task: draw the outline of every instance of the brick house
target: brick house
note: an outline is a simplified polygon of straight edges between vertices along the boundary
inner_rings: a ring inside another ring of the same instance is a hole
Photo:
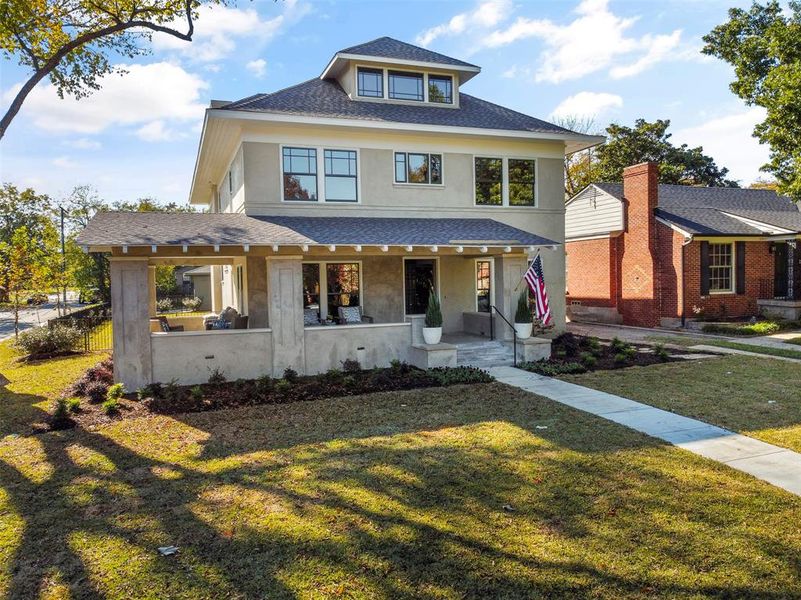
[[[792,201],[769,190],[698,187],[658,184],[658,164],[644,163],[625,168],[622,183],[593,183],[566,203],[566,291],[568,315],[576,318],[648,327],[679,325],[692,318],[743,318],[761,313],[797,319],[801,314],[801,211]]]

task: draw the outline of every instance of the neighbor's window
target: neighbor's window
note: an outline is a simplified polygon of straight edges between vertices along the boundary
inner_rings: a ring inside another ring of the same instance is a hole
[[[338,318],[338,306],[360,306],[360,280],[359,263],[327,263],[326,268],[327,300],[327,310],[329,318],[334,319]]]
[[[428,80],[428,96],[429,102],[440,103],[444,103],[453,104],[453,89],[452,78],[448,76],[439,76],[429,75]]]
[[[479,312],[490,312],[491,294],[491,261],[487,260],[478,260],[476,263],[476,310]]]
[[[325,188],[325,200],[333,202],[357,202],[357,156],[356,151],[346,150],[324,150]]]
[[[503,201],[503,162],[501,158],[485,158],[475,157],[475,201],[477,205],[502,205]]]
[[[395,152],[395,183],[426,184],[442,184],[442,155],[438,154]]]
[[[405,100],[420,101],[424,101],[423,75],[420,73],[411,73],[395,71],[388,71],[388,78],[389,98]]]
[[[709,286],[710,292],[730,292],[734,290],[733,279],[733,244],[709,243]]]
[[[359,96],[377,98],[383,98],[384,94],[383,85],[383,71],[379,69],[363,68],[359,67],[357,72],[358,84],[358,88],[357,92]]]
[[[509,185],[509,204],[512,206],[534,206],[536,203],[535,192],[535,161],[530,159],[508,159]]]
[[[317,182],[317,154],[315,149],[283,147],[283,171],[284,199],[294,201],[317,201],[318,197]]]

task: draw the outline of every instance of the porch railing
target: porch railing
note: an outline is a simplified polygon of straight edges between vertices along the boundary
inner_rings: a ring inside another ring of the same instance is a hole
[[[494,311],[512,329],[513,337],[513,366],[517,368],[517,334],[513,324],[498,310],[496,306],[490,304],[490,336],[491,340],[495,340],[494,322],[494,318],[492,318],[492,312]]]

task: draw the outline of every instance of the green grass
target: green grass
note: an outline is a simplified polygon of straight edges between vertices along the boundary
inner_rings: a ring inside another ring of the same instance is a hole
[[[562,378],[571,382],[615,394],[720,426],[781,446],[801,452],[801,405],[799,394],[801,387],[801,365],[765,358],[740,355],[728,355],[714,359],[680,362],[648,367],[596,372]]]
[[[11,341],[0,342],[0,437],[12,433],[28,433],[32,424],[42,422],[53,401],[88,368],[107,357],[106,353],[96,353],[72,356],[42,361],[20,362],[20,355],[14,348]]]
[[[726,596],[776,598],[801,595],[797,558],[801,543],[801,507],[801,499],[729,468],[682,451],[615,424],[497,383],[237,409],[173,417],[156,416],[123,420],[94,429],[0,439],[0,597],[211,598],[498,598],[565,597],[626,598]],[[173,544],[181,549],[175,557],[159,557],[155,547]]]
[[[801,351],[796,350],[789,348],[788,349],[764,346],[752,344],[734,342],[723,340],[706,340],[701,343],[707,345],[744,351],[773,356],[797,359],[801,360]]]
[[[784,340],[785,343],[796,345],[801,345],[801,336],[797,337]]]

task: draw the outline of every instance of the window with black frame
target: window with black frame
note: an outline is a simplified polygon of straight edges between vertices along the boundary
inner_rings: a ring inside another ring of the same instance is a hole
[[[410,315],[417,315],[426,313],[430,291],[435,288],[436,274],[436,261],[428,259],[412,259],[404,261],[405,314]]]
[[[320,265],[317,263],[303,263],[302,268],[303,291],[304,313],[304,324],[309,325],[316,324],[320,319]]]
[[[453,104],[453,85],[452,78],[448,76],[429,75],[428,80],[428,96],[429,102]]]
[[[284,200],[293,201],[317,201],[318,197],[317,180],[317,154],[314,148],[302,148],[284,147],[282,157]]]
[[[429,184],[442,185],[442,154],[417,153],[395,152],[395,183]]]
[[[395,99],[415,101],[424,101],[424,88],[423,84],[424,78],[422,73],[416,73],[396,71],[388,71],[388,84],[389,98]]]
[[[478,205],[495,205],[500,206],[503,202],[503,160],[500,158],[495,158],[475,157],[475,203]]]
[[[357,71],[357,92],[359,96],[363,97],[380,98],[384,98],[383,81],[383,70],[369,68],[359,67]]]
[[[476,310],[479,312],[490,312],[491,296],[491,261],[487,260],[476,260]]]
[[[345,150],[324,150],[325,188],[325,201],[330,202],[357,202],[357,151]]]
[[[535,175],[536,171],[535,160],[531,159],[508,159],[509,183],[509,206],[536,206],[535,187]]]
[[[360,276],[359,263],[326,263],[327,305],[328,318],[335,321],[338,317],[338,307],[360,306]]]

